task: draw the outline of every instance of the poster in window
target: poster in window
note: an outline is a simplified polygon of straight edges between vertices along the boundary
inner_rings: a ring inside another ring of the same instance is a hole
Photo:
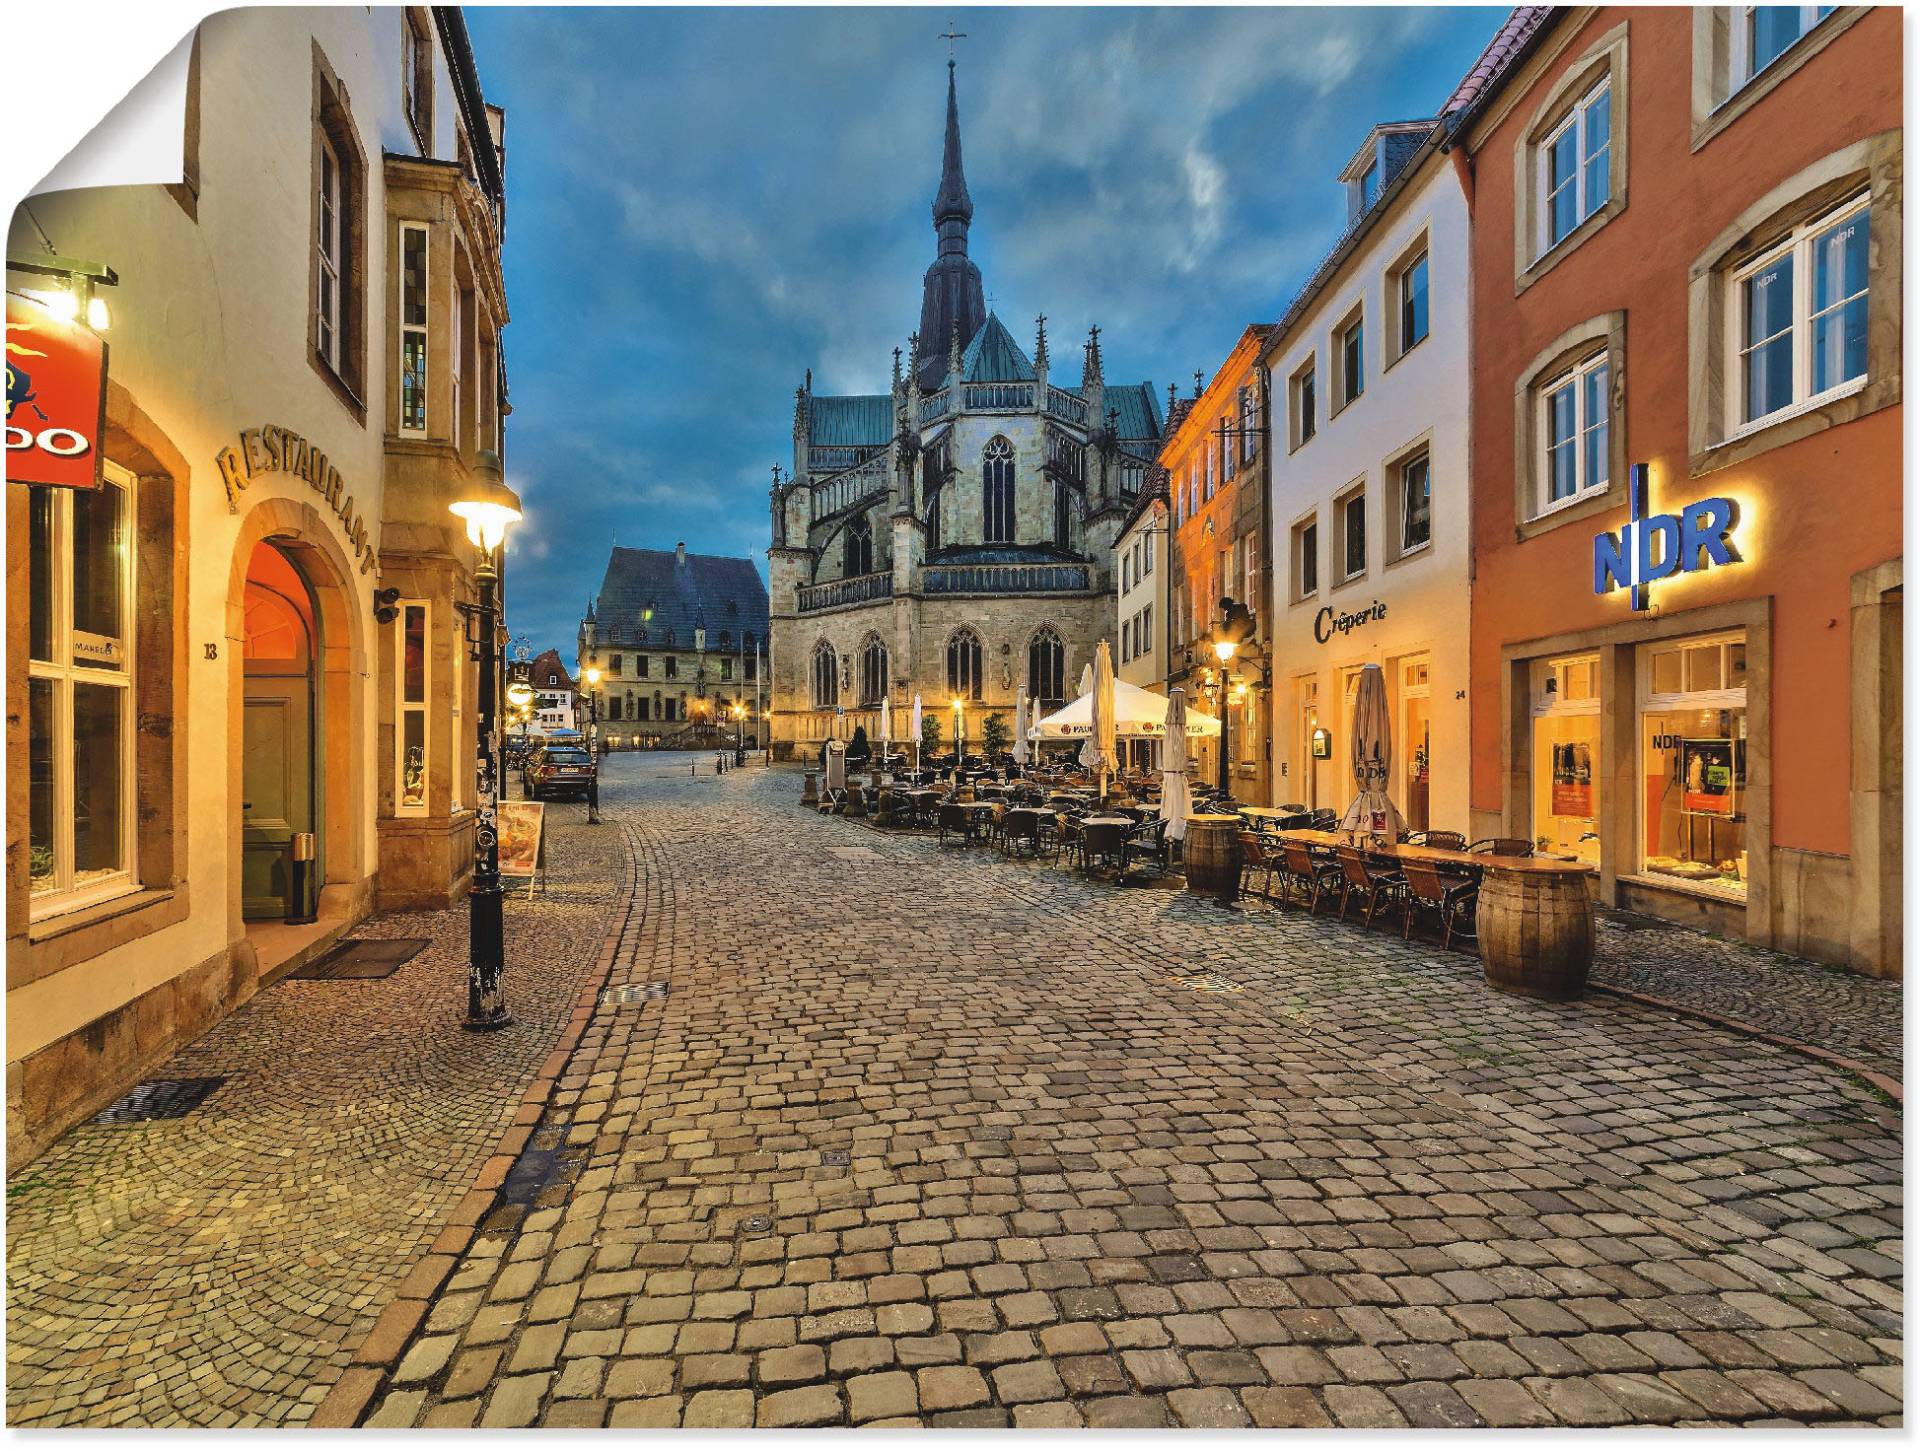
[[[88,489],[101,487],[107,352],[103,339],[80,322],[64,319],[33,299],[10,291],[6,298],[5,351],[6,375],[6,475],[8,482]]]
[[[1735,814],[1735,782],[1733,741],[1727,739],[1687,739],[1682,741],[1683,808],[1689,813],[1732,818]]]
[[[1593,816],[1591,749],[1584,741],[1553,744],[1552,767],[1552,810],[1554,815],[1590,820]]]

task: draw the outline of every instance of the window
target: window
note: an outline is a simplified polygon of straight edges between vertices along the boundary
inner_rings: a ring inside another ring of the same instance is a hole
[[[968,699],[981,699],[983,686],[982,649],[978,635],[969,629],[960,629],[949,639],[947,650],[947,687],[950,695]]]
[[[1205,450],[1204,499],[1210,500],[1215,496],[1217,489],[1217,473],[1218,455],[1212,439],[1207,439]]]
[[[733,662],[732,658],[723,656],[720,660],[720,677],[722,681],[731,681]]]
[[[464,450],[466,433],[463,401],[465,330],[470,294],[457,285],[453,290],[449,355],[449,370],[451,389],[449,418],[451,439],[456,450]]]
[[[318,286],[316,298],[316,331],[318,352],[329,367],[338,373],[341,367],[342,306],[341,299],[344,258],[342,246],[342,175],[338,155],[332,140],[324,135],[320,139],[319,183],[316,205],[317,226],[316,241]]]
[[[1071,509],[1069,488],[1064,482],[1055,480],[1053,494],[1053,546],[1058,551],[1064,553],[1070,550]]]
[[[428,808],[428,752],[427,705],[429,690],[429,607],[425,601],[401,601],[396,618],[395,803],[395,816],[424,816]]]
[[[1239,389],[1240,458],[1244,461],[1251,460],[1257,444],[1260,425],[1258,396],[1252,387]]]
[[[815,708],[832,708],[838,704],[838,664],[837,657],[831,645],[823,641],[816,646],[812,658],[812,695]]]
[[[1700,149],[1864,16],[1872,13],[1872,7],[1703,5],[1693,7],[1691,149]]]
[[[1121,578],[1120,591],[1123,595],[1132,589],[1132,582],[1130,569],[1131,563],[1131,555],[1124,552],[1121,557]]]
[[[451,725],[450,736],[453,767],[449,774],[449,811],[456,814],[463,809],[462,783],[466,773],[461,762],[471,762],[474,753],[468,748],[464,731],[465,673],[468,646],[466,641],[464,622],[456,616],[453,625],[449,656],[450,668]]]
[[[848,524],[844,537],[843,558],[843,575],[849,578],[868,574],[873,571],[873,550],[870,524],[866,517],[862,516]]]
[[[1337,503],[1336,514],[1340,535],[1339,541],[1342,583],[1364,573],[1366,568],[1366,523],[1365,490],[1363,485],[1344,497]]]
[[[409,7],[402,12],[402,73],[405,110],[422,155],[431,155],[433,144],[432,110],[434,77],[432,41],[425,12],[421,8]]]
[[[1380,190],[1380,169],[1377,160],[1368,166],[1359,179],[1359,188],[1360,210],[1364,212],[1377,200]]]
[[[135,480],[131,474],[108,464],[100,490],[30,489],[29,704],[29,913],[40,918],[134,889],[135,787],[133,608],[135,581],[133,530]]]
[[[936,491],[929,500],[927,506],[926,547],[929,554],[937,552],[941,544],[941,495]]]
[[[1806,5],[1788,6],[1734,6],[1731,83],[1734,90],[1751,80],[1788,50],[1800,38],[1838,7]]]
[[[1261,614],[1262,608],[1259,549],[1260,539],[1255,533],[1243,536],[1241,543],[1242,563],[1241,567],[1242,601],[1255,615]]]
[[[1295,525],[1293,531],[1292,558],[1295,600],[1303,600],[1318,594],[1318,550],[1317,521],[1310,518]]]
[[[668,656],[663,659],[664,667],[664,677],[668,679],[677,679],[679,659],[674,656]]]
[[[1538,512],[1545,512],[1594,490],[1606,488],[1610,480],[1610,370],[1607,353],[1603,349],[1539,388],[1542,425],[1539,431],[1545,450],[1541,476],[1545,485]]]
[[[1728,309],[1738,333],[1729,343],[1729,354],[1738,348],[1740,389],[1736,427],[1754,425],[1863,384],[1867,374],[1869,205],[1864,196],[1793,231],[1770,251],[1733,274],[1734,306]]]
[[[609,674],[616,676],[621,673],[623,656],[615,652],[609,656]]]
[[[1045,704],[1052,710],[1065,702],[1065,654],[1061,639],[1049,626],[1037,632],[1029,644],[1028,685],[1030,699]]]
[[[1644,787],[1640,869],[1652,876],[1685,881],[1715,895],[1744,899],[1746,893],[1747,673],[1745,634],[1662,642],[1640,647],[1640,774]]]
[[[877,706],[888,694],[888,654],[886,648],[877,635],[870,634],[862,644],[860,663],[860,703],[864,706]]]
[[[1297,448],[1313,438],[1316,431],[1316,375],[1314,361],[1310,358],[1293,376],[1289,385],[1292,398],[1292,446]]]
[[[984,536],[986,543],[1012,543],[1016,537],[1014,451],[1005,437],[995,437],[988,445],[983,456]]]
[[[1403,355],[1426,338],[1428,331],[1428,254],[1424,249],[1397,273],[1398,305],[1398,355]]]
[[[1339,326],[1335,334],[1334,363],[1336,371],[1335,386],[1340,408],[1344,408],[1359,398],[1365,390],[1364,316],[1357,308],[1347,321]]]
[[[1121,663],[1127,663],[1131,658],[1131,641],[1132,619],[1121,621],[1120,636],[1120,647]]]
[[[428,229],[423,225],[401,224],[402,273],[400,291],[401,376],[399,429],[402,433],[424,434],[427,425],[428,285]]]
[[[1234,445],[1234,434],[1235,424],[1232,416],[1223,416],[1219,422],[1218,438],[1222,460],[1221,473],[1223,480],[1230,481],[1237,476],[1239,457],[1238,449]],[[1242,388],[1239,392],[1240,403],[1243,408],[1246,390]]]
[[[1400,516],[1400,555],[1405,555],[1427,547],[1431,538],[1431,484],[1429,455],[1424,451],[1398,465]]]
[[[1154,535],[1150,532],[1143,537],[1142,567],[1140,574],[1152,574],[1154,566]]]
[[[1139,624],[1136,630],[1136,654],[1148,654],[1152,652],[1152,604],[1142,607],[1139,617]]]
[[[314,54],[314,114],[309,217],[308,354],[310,363],[353,416],[364,425],[365,340],[367,335],[364,288],[366,161],[343,88],[316,47]]]
[[[1611,79],[1603,80],[1582,98],[1540,146],[1543,235],[1539,251],[1546,252],[1602,206],[1611,196]]]

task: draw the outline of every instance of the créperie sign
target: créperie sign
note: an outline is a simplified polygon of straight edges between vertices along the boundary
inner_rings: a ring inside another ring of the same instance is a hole
[[[1647,513],[1647,465],[1641,464],[1631,468],[1629,484],[1630,521],[1623,530],[1595,535],[1593,543],[1593,582],[1595,594],[1604,595],[1622,587],[1629,591],[1632,610],[1648,609],[1650,583],[1672,576],[1740,562],[1741,557],[1732,538],[1740,520],[1737,502],[1721,495],[1695,501],[1676,513],[1653,515]]]
[[[214,458],[228,496],[230,512],[238,512],[240,495],[256,476],[281,472],[302,478],[339,518],[342,528],[358,559],[364,575],[372,570],[376,551],[368,536],[367,518],[347,489],[341,474],[322,451],[291,430],[275,425],[241,431],[239,450],[230,445],[221,448]]]
[[[1313,628],[1316,641],[1324,645],[1336,634],[1343,635],[1364,624],[1383,619],[1388,611],[1385,602],[1375,600],[1370,606],[1356,611],[1336,611],[1330,606],[1322,607],[1316,615]]]
[[[105,341],[80,322],[63,319],[34,300],[9,292],[6,298],[6,475],[8,482],[92,489],[101,485],[107,358]]]

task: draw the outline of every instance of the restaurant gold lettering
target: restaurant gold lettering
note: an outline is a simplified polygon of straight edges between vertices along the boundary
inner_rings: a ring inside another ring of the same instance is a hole
[[[343,477],[323,452],[293,431],[273,424],[241,431],[239,448],[227,444],[216,454],[216,463],[227,492],[230,512],[239,512],[239,498],[257,476],[281,472],[303,478],[340,520],[343,532],[359,560],[362,574],[371,572],[376,552],[368,537],[367,519],[345,487]]]

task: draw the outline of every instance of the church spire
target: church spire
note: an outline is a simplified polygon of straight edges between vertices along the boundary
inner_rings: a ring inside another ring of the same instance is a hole
[[[952,220],[960,223],[958,251],[965,251],[965,228],[973,217],[973,208],[964,175],[958,117],[954,62],[950,58],[946,119],[941,181],[933,205],[933,220],[942,237],[942,252],[947,251],[947,230],[941,225]]]
[[[968,235],[973,209],[963,170],[954,61],[950,58],[941,178],[931,211],[938,240],[936,258],[924,276],[920,333],[925,345],[919,378],[923,391],[931,392],[940,386],[948,367],[939,349],[939,342],[958,332],[963,348],[978,333],[986,318],[983,283],[978,266],[968,256]]]

